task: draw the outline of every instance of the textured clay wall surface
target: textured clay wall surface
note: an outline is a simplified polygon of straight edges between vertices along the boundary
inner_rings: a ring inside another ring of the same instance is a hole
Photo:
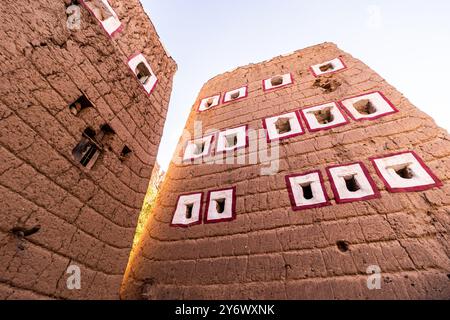
[[[448,133],[437,127],[431,118],[416,108],[399,92],[363,63],[328,42],[258,64],[252,64],[218,76],[207,82],[201,91],[188,120],[186,130],[193,132],[194,121],[202,121],[203,131],[212,128],[219,130],[246,125],[253,129],[263,129],[261,119],[374,91],[381,91],[399,111],[371,121],[356,121],[349,118],[348,124],[328,130],[314,132],[308,131],[302,118],[305,134],[281,141],[280,148],[280,167],[277,174],[263,177],[260,172],[262,164],[171,164],[137,255],[132,261],[122,294],[123,298],[176,299],[374,299],[380,298],[431,299],[450,297],[449,221],[450,189],[450,143]],[[413,150],[444,185],[422,191],[393,193],[388,191],[368,158]],[[235,221],[212,224],[202,223],[185,228],[170,226],[179,195],[199,192],[203,194],[202,211],[206,211],[206,195],[208,191],[236,187],[236,217]],[[381,196],[371,200],[337,204],[326,171],[327,166],[360,162],[366,166]],[[319,169],[324,177],[324,186],[332,205],[298,211],[292,210],[285,176]],[[195,112],[201,99],[239,87],[249,85],[249,97],[233,103],[219,105],[201,113]],[[309,67],[339,57],[344,61],[347,69],[315,78]],[[264,93],[261,80],[291,72],[294,84]],[[378,266],[382,272],[381,290],[369,290],[367,286],[367,267]],[[186,144],[182,138],[180,146]]]
[[[72,2],[51,0],[29,1],[5,0],[0,2],[0,120],[0,189],[2,210],[0,216],[0,299],[60,299],[119,299],[119,290],[128,260],[138,216],[151,174],[164,124],[176,64],[165,52],[152,25],[138,0],[109,1],[122,23],[122,30],[111,38],[102,28],[99,22],[86,8],[81,6],[81,30],[69,30],[66,26],[67,18],[66,9]],[[98,134],[105,123],[116,133],[109,133],[102,139],[103,150],[92,169],[88,170],[72,157],[72,151],[79,142],[85,129],[89,127]],[[128,57],[142,51],[159,80],[152,94],[148,96],[127,64]],[[69,274],[65,272],[71,264],[81,268],[81,290],[68,290],[66,284]],[[74,115],[68,107],[83,94],[92,102],[93,106]],[[10,232],[15,228],[31,229],[39,225],[41,230],[31,235]],[[125,157],[120,156],[125,145],[133,152]]]

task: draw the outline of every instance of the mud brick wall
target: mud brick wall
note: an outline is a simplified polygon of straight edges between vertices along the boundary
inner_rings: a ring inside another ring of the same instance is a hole
[[[147,226],[147,232],[141,241],[138,254],[131,262],[131,270],[125,281],[122,297],[158,299],[314,299],[441,298],[450,298],[449,226],[450,184],[450,143],[448,133],[437,127],[431,118],[416,108],[399,92],[363,63],[328,42],[258,64],[252,64],[218,76],[207,82],[201,90],[186,125],[186,130],[193,132],[193,121],[202,121],[203,129],[215,128],[221,130],[247,124],[254,129],[262,129],[262,119],[268,117],[377,90],[381,90],[400,112],[372,121],[351,121],[346,125],[317,133],[310,132],[281,142],[279,173],[272,176],[260,176],[260,165],[171,164],[157,200],[157,205]],[[415,151],[443,183],[443,187],[421,192],[389,193],[369,161],[369,157],[410,150]],[[231,222],[195,225],[188,228],[170,227],[178,195],[232,187],[237,187],[237,219]],[[327,166],[362,161],[367,167],[381,194],[379,199],[337,205],[324,170]],[[320,169],[324,176],[326,192],[331,199],[331,206],[301,211],[292,211],[284,176]],[[248,98],[199,113],[195,111],[201,99],[242,86],[249,84]],[[341,84],[329,90],[314,85],[316,80],[309,67],[341,56],[347,65],[347,70],[320,77],[322,83],[329,80]],[[295,84],[275,91],[263,92],[261,81],[276,75],[292,72]],[[368,290],[366,269],[371,265],[378,265],[382,272],[382,290]]]
[[[128,260],[137,221],[155,161],[167,110],[176,64],[166,53],[150,20],[138,0],[110,1],[123,24],[123,30],[112,39],[105,33],[100,24],[85,8],[81,6],[81,30],[68,30],[66,8],[72,2],[49,0],[30,1],[5,0],[0,3],[0,192],[1,196],[0,227],[0,299],[50,298],[63,299],[113,299],[119,297],[119,290]],[[82,167],[72,156],[72,151],[81,139],[83,130],[88,127],[98,131],[102,124],[108,124],[115,132],[106,142],[99,158],[91,170]],[[141,51],[147,58],[159,80],[155,90],[148,97],[126,63],[128,56]],[[71,264],[81,267],[81,289],[71,291],[66,288],[67,269]],[[69,106],[84,93],[95,106],[75,115],[70,112]],[[39,225],[40,231],[23,239],[10,232],[16,227],[29,229]],[[118,159],[125,144],[132,152],[126,159]]]

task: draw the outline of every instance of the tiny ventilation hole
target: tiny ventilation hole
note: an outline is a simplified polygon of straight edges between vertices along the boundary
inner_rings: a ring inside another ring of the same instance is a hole
[[[412,170],[407,166],[406,166],[399,169],[395,170],[396,174],[402,178],[405,179],[409,180],[413,178],[414,176],[414,174]]]
[[[323,72],[326,72],[334,69],[334,67],[332,63],[328,63],[328,64],[323,65],[318,68]]]
[[[238,138],[236,134],[234,134],[226,136],[226,146],[227,148],[234,147],[236,146],[238,142]]]
[[[328,124],[334,121],[334,117],[330,110],[333,108],[325,108],[314,112],[313,113],[317,120],[319,124]]]
[[[239,98],[240,96],[240,92],[238,91],[233,93],[230,95],[231,100],[234,100]]]

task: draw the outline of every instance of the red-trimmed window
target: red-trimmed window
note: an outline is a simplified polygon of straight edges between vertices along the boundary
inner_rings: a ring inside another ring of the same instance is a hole
[[[336,72],[343,70],[347,68],[344,62],[341,58],[335,58],[335,59],[318,64],[311,66],[311,70],[314,76],[318,77],[319,76]]]
[[[101,24],[103,28],[111,37],[122,30],[122,26],[121,22],[119,18],[107,0],[80,0],[83,5],[90,11]]]
[[[220,94],[216,94],[218,95],[210,96],[212,97],[203,98],[200,102],[198,109],[199,112],[202,112],[210,109],[219,105],[220,103]]]
[[[152,69],[150,65],[147,61],[143,54],[139,53],[134,55],[129,58],[128,63],[129,66],[132,71],[133,72],[147,94],[151,94],[157,83],[157,78]]]
[[[210,135],[193,140],[187,142],[186,147],[184,152],[183,161],[189,161],[209,156],[211,154],[213,141],[214,139],[214,135]]]
[[[200,224],[202,219],[202,210],[201,212],[202,205],[202,201],[203,193],[193,193],[191,194],[186,194],[178,196],[177,204],[176,208],[174,212],[172,221],[170,226],[179,227],[186,227],[194,225]]]
[[[266,91],[272,90],[284,87],[289,85],[293,83],[293,78],[291,73],[287,73],[287,74],[273,76],[273,77],[263,80],[263,90]]]
[[[380,197],[380,194],[376,186],[367,169],[363,163],[359,162],[351,164],[332,166],[327,168],[327,172],[329,179],[332,188],[336,203],[343,203],[366,200],[372,199]]]
[[[320,171],[311,171],[306,173],[290,175],[285,177],[291,204],[294,211],[321,207],[330,205],[329,199],[325,189],[322,175]]]
[[[340,109],[337,103],[332,102],[325,104],[321,105],[307,108],[300,110],[302,116],[306,124],[309,131],[314,132],[322,130],[326,130],[347,124],[349,122],[346,116]]]
[[[219,132],[217,142],[216,149],[217,153],[224,152],[228,152],[247,147],[248,145],[247,126],[242,126],[235,128],[229,129]]]
[[[380,91],[373,92],[364,94],[342,100],[340,103],[345,109],[347,111],[351,118],[357,121],[368,120],[374,120],[384,116],[392,114],[398,111],[392,103],[391,103]]]
[[[231,221],[236,219],[236,189],[234,186],[233,188],[217,190],[208,192],[206,204],[207,206],[207,210],[205,218],[205,223],[215,223],[222,222]]]
[[[293,137],[304,134],[305,132],[301,124],[300,117],[297,112],[293,112],[264,119],[263,126],[265,128],[268,142],[272,141],[281,140]]]
[[[248,95],[248,86],[244,86],[242,87],[237,89],[231,90],[225,93],[223,97],[223,103],[226,103],[238,101],[243,99],[247,97]]]
[[[406,152],[370,158],[378,174],[390,192],[406,192],[421,191],[442,186],[441,182],[432,172],[415,152],[409,151],[411,152]]]

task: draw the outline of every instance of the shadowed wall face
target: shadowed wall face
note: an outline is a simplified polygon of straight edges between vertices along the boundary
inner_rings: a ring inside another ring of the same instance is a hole
[[[119,290],[131,248],[138,216],[149,182],[164,124],[176,64],[166,53],[153,26],[137,0],[126,1],[112,0],[108,2],[120,21],[109,26],[118,30],[111,37],[100,21],[84,6],[66,1],[10,1],[1,1],[0,32],[1,79],[0,92],[0,188],[2,208],[0,215],[0,299],[27,299],[54,298],[83,299],[119,299]],[[142,53],[158,81],[149,95],[126,62],[137,53]],[[80,289],[68,290],[67,281],[77,267],[80,273]]]
[[[412,105],[406,98],[363,63],[328,42],[257,64],[252,64],[218,76],[207,82],[200,92],[186,125],[187,135],[183,136],[163,184],[154,210],[124,283],[122,294],[123,298],[176,299],[304,299],[447,298],[450,294],[449,273],[450,269],[448,232],[450,225],[448,216],[450,201],[450,146],[448,134],[436,126],[432,119]],[[247,157],[245,163],[215,164],[220,136],[229,129],[245,127],[250,131],[267,128],[271,147],[279,142],[278,170],[270,175],[261,175],[261,168],[269,165],[263,161],[253,163],[247,159],[258,150],[253,148],[256,138],[250,135],[247,148],[239,150]],[[247,98],[198,110],[202,100],[248,85]],[[208,138],[204,156],[209,162],[182,163],[185,148],[206,136],[207,130],[215,139]],[[370,272],[381,270],[381,289],[370,290],[367,283]],[[427,186],[395,189],[383,175],[383,171],[396,176],[390,181],[410,186],[423,183]],[[210,219],[221,215],[220,210],[232,218],[212,224]],[[194,137],[194,126],[201,122],[203,133]],[[217,209],[212,203],[215,198],[226,201]],[[181,215],[183,205],[190,209],[189,217]],[[235,210],[227,211],[227,200],[234,204]],[[385,158],[399,152],[407,154],[392,158]],[[282,82],[269,80],[282,76]],[[174,224],[174,211],[178,222]],[[378,163],[382,172],[375,169]]]

